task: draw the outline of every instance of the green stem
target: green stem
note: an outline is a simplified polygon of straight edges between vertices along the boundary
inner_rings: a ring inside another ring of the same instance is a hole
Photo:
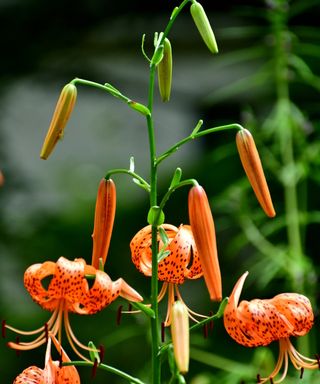
[[[240,125],[235,123],[236,124],[231,124],[210,128],[196,133],[192,133],[188,136],[175,144],[166,151],[159,156],[156,160],[157,165],[159,165],[162,161],[173,153],[177,151],[180,147],[190,141],[209,134],[221,131],[230,130],[240,130],[244,128]]]
[[[188,179],[179,183],[173,187],[169,188],[169,189],[162,199],[160,204],[159,207],[162,210],[173,192],[177,189],[183,187],[187,185],[197,186],[198,184],[197,180],[193,179]]]
[[[132,376],[120,370],[108,365],[104,364],[99,364],[98,363],[97,368],[107,371],[123,378],[131,383],[138,384],[145,384],[144,382],[139,379]],[[62,366],[80,366],[93,367],[94,363],[93,362],[85,361],[73,361],[69,362],[63,362]]]

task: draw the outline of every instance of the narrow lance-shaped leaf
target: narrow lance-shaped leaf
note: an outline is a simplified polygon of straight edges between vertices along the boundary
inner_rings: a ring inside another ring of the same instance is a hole
[[[260,158],[253,138],[250,132],[246,129],[242,129],[236,133],[236,143],[240,158],[244,169],[251,185],[258,200],[260,204],[267,216],[272,217],[276,215],[267,183],[264,173]]]

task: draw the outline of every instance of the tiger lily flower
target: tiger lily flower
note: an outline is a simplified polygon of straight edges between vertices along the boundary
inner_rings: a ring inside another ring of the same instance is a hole
[[[97,270],[99,267],[99,260],[102,260],[102,265],[104,265],[107,257],[112,232],[115,215],[116,205],[116,188],[112,179],[102,179],[99,185],[96,202],[94,222],[94,228],[92,236],[93,240],[92,260],[92,264]]]
[[[178,286],[184,283],[185,279],[199,279],[203,274],[197,250],[190,225],[182,225],[178,228],[169,224],[164,224],[160,227],[164,229],[168,238],[168,243],[165,249],[170,253],[162,260],[158,264],[158,280],[164,282],[158,297],[158,301],[162,300],[168,290],[168,300],[167,315],[164,323],[165,327],[170,325],[172,316],[171,309],[176,297],[185,305],[181,297]],[[130,245],[133,262],[137,269],[146,276],[152,276],[152,253],[151,249],[152,237],[151,233],[152,229],[150,225],[140,230],[132,239]],[[197,322],[196,317],[207,317],[196,313],[188,308],[189,317],[193,320]],[[165,247],[159,234],[158,235],[159,249]]]
[[[16,378],[12,384],[64,384],[62,383],[80,384],[80,378],[78,372],[74,366],[70,366],[60,367],[60,361],[52,361],[51,354],[51,339],[52,339],[61,357],[61,362],[70,362],[69,358],[61,346],[56,338],[51,334],[48,340],[45,358],[45,368],[41,369],[35,366],[31,366],[26,369],[20,374]]]
[[[211,300],[218,301],[222,301],[222,288],[220,268],[218,258],[214,221],[212,215],[206,192],[200,185],[192,187],[189,192],[188,199],[188,206],[190,222],[196,245],[198,250],[205,281]]]
[[[241,162],[250,183],[257,198],[257,199],[267,216],[272,218],[276,215],[263,169],[259,155],[253,138],[250,132],[246,129],[242,129],[237,132],[236,137],[236,143]]]
[[[286,293],[280,294],[271,299],[256,299],[249,301],[242,301],[238,304],[243,285],[248,273],[247,271],[240,277],[233,290],[224,312],[224,325],[227,332],[236,342],[247,347],[265,346],[276,340],[279,340],[279,355],[277,363],[273,371],[268,377],[262,378],[258,374],[258,383],[262,384],[268,382],[276,384],[280,383],[285,379],[288,369],[288,361],[290,359],[295,368],[303,372],[304,369],[319,369],[319,361],[304,356],[295,349],[290,340],[290,336],[302,336],[309,332],[313,325],[314,317],[310,302],[307,297],[296,293]],[[284,364],[283,372],[278,380],[276,378]]]
[[[64,324],[65,331],[69,342],[75,353],[83,359],[88,360],[78,351],[77,346],[85,350],[91,350],[87,346],[81,343],[74,334],[71,328],[69,320],[69,312],[73,312],[81,315],[89,315],[97,313],[107,306],[119,296],[134,302],[138,302],[144,300],[141,296],[121,278],[113,282],[106,273],[89,265],[82,259],[77,259],[71,261],[61,256],[56,263],[49,261],[32,265],[27,269],[24,275],[24,284],[29,293],[34,301],[44,309],[52,312],[52,315],[45,325],[33,331],[28,332],[19,330],[5,324],[4,327],[22,335],[39,335],[34,341],[28,342],[9,342],[8,346],[14,349],[21,350],[28,350],[33,349],[43,344],[47,341],[49,331],[54,336],[58,335],[59,342],[61,339],[62,324]],[[51,278],[47,290],[42,284],[43,280],[47,278]],[[93,279],[93,284],[89,286],[88,279]]]
[[[63,137],[65,127],[70,117],[74,107],[76,101],[77,95],[77,89],[75,85],[70,83],[65,85],[61,92],[58,100],[56,106],[49,128],[42,147],[40,155],[40,159],[47,159],[53,150],[59,139]]]

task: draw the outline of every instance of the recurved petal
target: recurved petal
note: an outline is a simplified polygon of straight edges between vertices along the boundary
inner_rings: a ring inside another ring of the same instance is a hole
[[[44,308],[51,311],[55,309],[57,304],[57,300],[49,295],[48,290],[44,288],[42,284],[42,280],[48,277],[53,275],[55,271],[55,263],[48,261],[41,264],[34,264],[27,268],[24,275],[24,283],[25,287],[31,296],[33,300]]]
[[[61,299],[61,298],[65,299],[71,303],[78,302],[81,298],[84,291],[87,285],[87,281],[84,277],[84,271],[86,263],[83,259],[76,259],[73,261],[67,259],[61,256],[56,263],[54,275],[49,285],[48,289],[48,293],[51,298]]]
[[[151,225],[148,225],[140,230],[132,239],[130,245],[132,261],[138,270],[142,273],[147,276],[151,276],[152,272],[152,255],[151,246],[152,242],[151,233]],[[168,224],[163,224],[162,226],[166,232],[168,238],[171,239],[175,237],[178,230],[175,226]],[[159,247],[161,247],[162,243],[159,238]]]
[[[302,336],[309,332],[313,325],[314,320],[314,316],[311,304],[308,298],[303,295],[295,293],[283,293],[276,296],[270,300],[277,309],[277,310],[283,314],[290,323],[292,327],[291,335],[298,336]]]
[[[13,383],[14,384],[41,384],[46,383],[42,380],[44,380],[43,375],[43,370],[35,366],[31,366],[27,368],[24,371],[16,377]],[[50,383],[54,384],[54,382]]]
[[[214,223],[210,207],[207,196],[203,188],[198,185],[191,188],[189,192],[188,201],[189,217],[192,230],[199,256],[203,272],[206,285],[210,295],[211,300],[217,301],[221,301],[222,297],[222,289],[221,276],[216,243],[216,239]]]
[[[68,83],[62,90],[60,95],[46,136],[41,150],[40,157],[46,160],[51,153],[59,139],[63,136],[63,132],[69,118],[73,110],[77,95],[77,90],[74,84]]]
[[[96,201],[94,224],[94,228],[92,236],[93,240],[92,261],[92,265],[97,269],[99,269],[99,261],[100,257],[104,266],[106,259],[110,243],[113,227],[116,208],[116,187],[112,179],[101,179],[99,186]]]
[[[267,183],[264,173],[260,158],[253,138],[250,132],[246,129],[242,129],[237,132],[236,137],[236,143],[240,158],[242,164],[251,185],[258,200],[260,204],[267,216],[272,217],[276,215]]]

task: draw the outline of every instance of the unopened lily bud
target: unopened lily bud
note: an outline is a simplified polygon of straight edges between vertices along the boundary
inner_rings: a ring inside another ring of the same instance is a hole
[[[186,306],[180,301],[175,301],[172,306],[172,316],[171,331],[173,347],[174,351],[174,355],[177,367],[180,373],[184,373],[188,372],[189,366],[189,348],[190,350],[189,341],[189,321],[188,312]]]
[[[116,188],[112,179],[102,179],[99,185],[96,201],[94,224],[94,228],[92,236],[93,240],[92,261],[92,265],[97,269],[99,269],[99,259],[102,259],[102,265],[104,265],[106,260],[110,243],[113,227],[116,208]]]
[[[201,36],[203,40],[209,49],[213,54],[218,53],[218,49],[215,37],[209,21],[207,16],[201,4],[195,1],[191,4],[190,10],[192,17]]]
[[[163,57],[161,61],[158,66],[158,76],[159,90],[162,101],[165,102],[169,101],[171,92],[172,76],[172,50],[170,40],[166,38],[164,40],[164,46]]]
[[[73,110],[77,95],[77,89],[74,84],[68,83],[62,90],[59,98],[46,136],[41,150],[40,157],[46,160],[53,150],[58,140],[63,137],[64,130],[68,120]]]
[[[221,301],[222,297],[222,288],[221,277],[216,242],[215,227],[210,207],[207,196],[203,188],[200,185],[191,187],[188,197],[188,203],[189,217],[192,231],[195,241],[204,275],[205,282],[211,299],[215,301]]]
[[[237,147],[243,167],[256,196],[262,208],[268,217],[273,217],[276,215],[273,205],[268,186],[265,177],[263,169],[259,155],[253,138],[250,132],[246,129],[242,129],[237,132],[236,137],[236,141]]]
[[[0,187],[4,184],[4,180],[5,182],[4,176],[1,170],[0,171]]]

